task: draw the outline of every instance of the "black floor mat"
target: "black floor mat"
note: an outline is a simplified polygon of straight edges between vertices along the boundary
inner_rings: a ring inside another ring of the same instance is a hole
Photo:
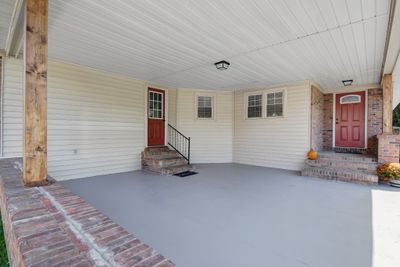
[[[179,173],[173,175],[181,177],[186,177],[192,175],[198,174],[197,172],[191,171],[186,171]]]

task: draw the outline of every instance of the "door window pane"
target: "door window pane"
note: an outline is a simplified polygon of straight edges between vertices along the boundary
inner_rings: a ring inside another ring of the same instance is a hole
[[[348,95],[346,96],[342,96],[340,99],[340,104],[344,104],[359,103],[361,102],[361,96],[357,95]]]
[[[158,119],[162,119],[163,117],[163,94],[161,93],[150,91],[149,94],[149,118]]]

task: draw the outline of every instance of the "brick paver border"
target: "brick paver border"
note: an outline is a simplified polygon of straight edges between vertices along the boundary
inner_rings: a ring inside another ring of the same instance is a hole
[[[161,255],[89,204],[84,200],[67,189],[61,183],[55,182],[49,186],[25,188],[22,183],[21,158],[16,158],[0,160],[0,204],[9,259],[11,267],[16,266],[117,266],[158,267],[170,267],[175,266],[172,262]]]

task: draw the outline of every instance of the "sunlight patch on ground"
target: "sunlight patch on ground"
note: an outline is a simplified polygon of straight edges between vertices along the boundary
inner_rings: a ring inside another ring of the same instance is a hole
[[[373,267],[396,267],[400,266],[400,195],[400,191],[371,190],[372,198],[373,234]]]

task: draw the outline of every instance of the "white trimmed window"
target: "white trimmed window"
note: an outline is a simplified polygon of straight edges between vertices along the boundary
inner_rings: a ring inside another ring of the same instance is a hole
[[[281,117],[283,116],[284,104],[284,96],[283,91],[278,91],[280,92],[275,92],[267,93],[266,96],[266,117]]]
[[[261,118],[262,116],[262,94],[257,94],[259,95],[250,95],[248,96],[247,115],[248,118]]]
[[[211,96],[197,96],[197,118],[204,119],[212,119],[213,117],[213,97]]]

